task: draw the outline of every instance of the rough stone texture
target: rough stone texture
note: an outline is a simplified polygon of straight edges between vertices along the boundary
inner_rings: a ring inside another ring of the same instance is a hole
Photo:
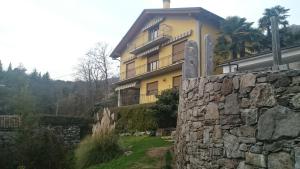
[[[271,71],[267,72],[258,72],[235,74],[225,74],[203,78],[193,79],[188,79],[184,81],[180,96],[175,144],[176,165],[177,169],[257,169],[268,169],[287,168],[300,169],[300,108],[299,104],[300,92],[300,71]]]
[[[261,154],[250,153],[246,153],[245,159],[246,159],[245,163],[251,165],[258,167],[264,168],[268,167],[267,166],[265,155]]]
[[[257,138],[261,140],[276,140],[285,137],[295,138],[295,137],[299,136],[300,132],[300,114],[299,112],[297,113],[285,107],[281,106],[277,106],[275,107],[270,109],[261,115],[261,116],[258,122],[258,136]]]
[[[273,87],[270,84],[264,83],[260,84],[257,84],[257,85],[252,91],[250,94],[250,98],[252,102],[252,105],[254,105],[258,107],[261,107],[266,106],[271,107],[275,105],[276,104],[276,100],[275,99]]]
[[[225,114],[238,114],[239,112],[238,98],[236,93],[232,93],[234,94],[231,94],[227,96],[226,95],[225,102]]]
[[[268,168],[271,169],[294,169],[294,167],[291,155],[285,152],[280,152],[278,153],[273,153],[268,156]]]

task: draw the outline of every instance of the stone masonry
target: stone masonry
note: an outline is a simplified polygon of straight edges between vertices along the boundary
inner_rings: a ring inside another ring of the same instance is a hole
[[[176,163],[177,169],[300,169],[300,71],[290,70],[291,71],[254,72],[250,73],[230,74],[225,74],[200,78],[186,79],[183,83],[180,98],[175,145]]]

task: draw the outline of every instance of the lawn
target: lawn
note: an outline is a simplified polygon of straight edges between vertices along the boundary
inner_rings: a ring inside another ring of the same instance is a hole
[[[172,144],[172,143],[165,141],[158,137],[138,136],[140,137],[132,136],[127,137],[121,137],[120,142],[124,149],[132,151],[132,152],[129,156],[123,155],[120,157],[109,162],[94,166],[88,169],[160,169],[164,164],[164,157],[166,152]]]

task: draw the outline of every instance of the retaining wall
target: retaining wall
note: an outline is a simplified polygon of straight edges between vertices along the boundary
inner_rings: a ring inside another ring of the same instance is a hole
[[[253,169],[258,168],[281,169],[300,169],[300,71],[275,71],[271,72],[257,72],[238,74],[225,74],[203,78],[190,79],[183,81],[180,97],[175,145],[176,165],[178,169]]]

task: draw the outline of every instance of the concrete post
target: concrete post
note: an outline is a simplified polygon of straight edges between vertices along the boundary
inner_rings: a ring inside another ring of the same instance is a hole
[[[279,65],[282,65],[281,52],[280,42],[279,33],[278,24],[278,20],[276,16],[272,16],[270,19],[271,23],[272,37],[272,44],[273,60],[273,69],[277,70],[279,69]]]
[[[197,42],[193,41],[187,41],[185,45],[184,56],[184,63],[182,69],[183,69],[182,72],[183,72],[182,79],[183,80],[190,78],[194,78],[198,77],[198,71],[199,67],[198,60],[198,47]]]

